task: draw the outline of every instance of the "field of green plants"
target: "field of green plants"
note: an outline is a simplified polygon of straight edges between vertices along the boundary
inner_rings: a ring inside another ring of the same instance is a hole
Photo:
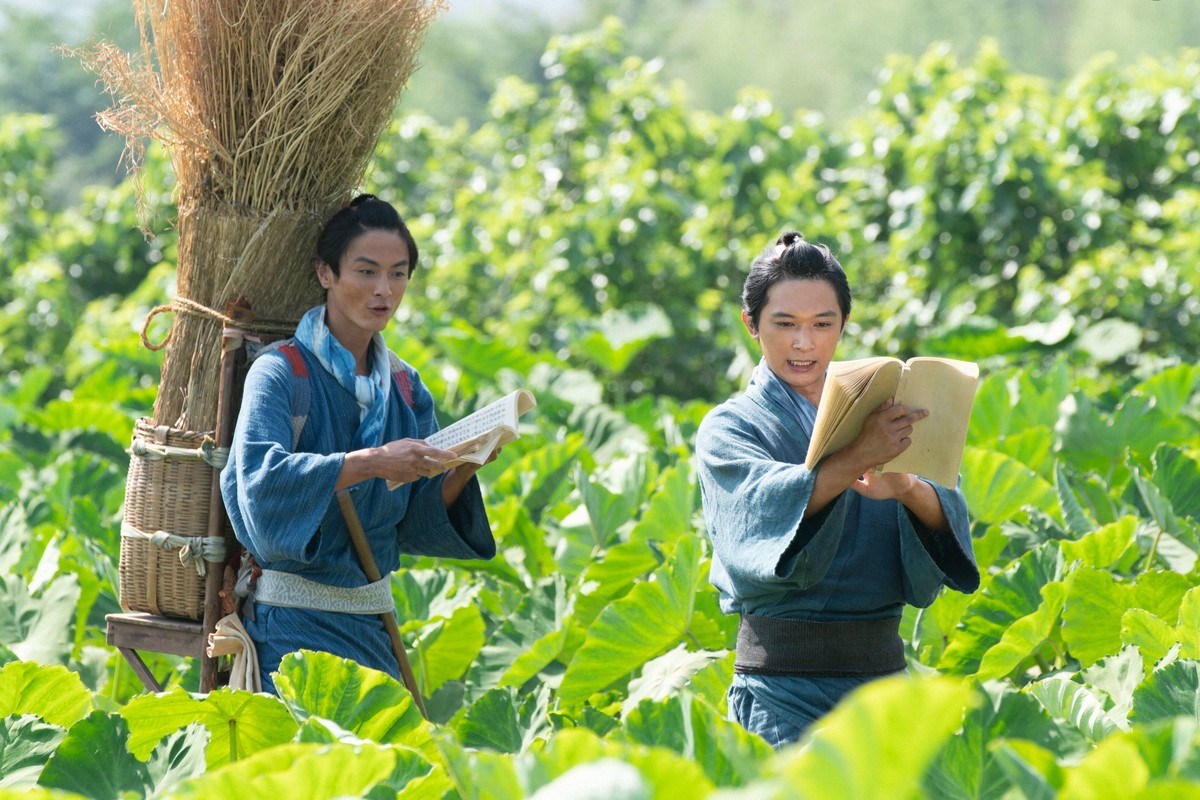
[[[136,418],[151,413],[161,356],[142,348],[137,332],[148,310],[173,295],[170,179],[162,154],[151,153],[136,187],[85,190],[75,208],[54,208],[43,191],[57,153],[52,119],[0,117],[0,377],[0,797],[560,798],[1200,798],[1200,213],[1200,50],[1120,69],[1101,59],[1057,90],[1013,71],[986,45],[968,64],[937,50],[887,66],[865,112],[835,129],[813,115],[786,116],[753,91],[722,115],[691,111],[653,63],[627,57],[619,25],[588,34],[553,41],[544,58],[545,85],[509,80],[495,91],[486,125],[445,127],[404,108],[380,146],[365,187],[395,202],[411,221],[425,261],[388,336],[392,348],[421,371],[446,422],[520,385],[540,399],[521,437],[481,474],[500,554],[488,563],[409,559],[392,581],[402,629],[433,721],[425,722],[395,680],[324,654],[296,653],[281,666],[278,698],[224,690],[198,696],[196,664],[162,656],[151,664],[170,689],[150,696],[104,639],[104,616],[117,610],[117,558],[128,444]],[[979,361],[983,372],[962,472],[984,584],[971,596],[948,593],[903,620],[911,675],[873,683],[847,699],[801,744],[776,753],[724,717],[736,621],[719,614],[690,451],[702,415],[741,386],[757,356],[739,323],[737,295],[751,258],[791,227],[834,247],[858,295],[839,356],[936,354]],[[153,234],[137,232],[139,196]]]

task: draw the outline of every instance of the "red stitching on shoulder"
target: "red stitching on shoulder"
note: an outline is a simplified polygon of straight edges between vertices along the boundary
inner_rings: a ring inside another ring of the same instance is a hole
[[[411,380],[406,370],[400,370],[393,373],[394,380],[406,404],[410,408],[414,407]]]
[[[279,346],[279,351],[284,354],[290,363],[295,377],[302,378],[307,378],[308,374],[307,367],[297,346],[293,342]]]

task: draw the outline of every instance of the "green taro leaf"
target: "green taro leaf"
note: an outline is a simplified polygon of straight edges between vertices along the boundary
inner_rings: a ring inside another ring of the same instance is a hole
[[[27,714],[20,716],[10,716],[0,719],[0,788],[20,789],[34,787],[44,767],[66,735],[66,731],[63,727],[46,723],[34,715]]]
[[[118,800],[127,791],[141,797],[147,795],[153,787],[147,765],[133,755],[127,747],[130,736],[125,720],[119,715],[96,711],[72,727],[44,767],[38,781],[42,787],[71,791],[94,800]]]
[[[1049,677],[1031,684],[1026,690],[1039,701],[1054,718],[1071,724],[1093,743],[1098,743],[1118,729],[1105,712],[1102,701],[1090,690],[1078,683],[1063,677]]]
[[[558,696],[561,701],[569,703],[582,701],[595,692],[602,690],[652,659],[673,648],[688,632],[700,579],[698,541],[684,536],[680,541],[668,561],[649,579],[636,585],[626,596],[608,606],[588,630],[586,639],[568,666]]]
[[[557,657],[559,651],[553,647],[538,647],[544,637],[553,636],[562,630],[562,626],[570,611],[570,599],[564,577],[556,574],[541,579],[529,589],[515,610],[507,614],[482,647],[469,675],[470,681],[485,691],[499,685],[509,685],[510,674],[515,677],[511,684],[520,686]],[[523,658],[525,662],[519,669],[516,663]]]
[[[536,740],[545,738],[551,730],[547,715],[549,705],[550,685],[543,684],[539,690],[521,696],[514,687],[497,688],[487,692],[469,707],[457,727],[460,742],[465,746],[487,748],[506,753],[520,753],[529,748]]]
[[[276,685],[280,698],[297,720],[303,721],[311,716],[321,717],[365,739],[382,744],[405,745],[431,759],[435,757],[428,724],[424,721],[405,686],[387,674],[364,667],[350,660],[323,653],[301,651],[285,656],[277,674]]]
[[[209,769],[291,740],[297,729],[297,724],[281,701],[271,696],[226,688],[218,689],[206,695],[192,695],[177,687],[164,693],[135,697],[120,711],[130,729],[129,750],[139,758],[147,758],[154,747],[166,736],[195,723],[201,723],[211,734],[206,754]]]
[[[1101,658],[1114,654],[1122,648],[1121,621],[1131,602],[1133,591],[1129,585],[1119,582],[1107,571],[1089,568],[1080,568],[1073,571],[1067,578],[1067,597],[1062,619],[1062,637],[1070,653],[1084,666],[1092,665]]]
[[[724,714],[703,703],[696,702],[690,693],[685,691],[660,700],[644,700],[624,716],[620,738],[649,746],[667,747],[701,767],[716,786],[743,786],[758,776],[773,750],[765,741],[726,718]]]
[[[204,800],[215,798],[285,798],[289,800],[333,800],[346,797],[366,797],[371,789],[389,780],[397,770],[397,753],[395,749],[377,745],[319,744],[293,743],[270,748],[177,786],[171,794],[172,798]]]
[[[208,732],[201,724],[193,724],[182,730],[168,736],[155,748],[147,764],[147,770],[151,782],[157,793],[162,794],[185,780],[203,775],[207,769],[207,758],[206,753],[209,736]]]
[[[1200,662],[1188,659],[1176,661],[1152,673],[1134,693],[1130,721],[1137,725],[1146,725],[1156,721],[1177,716],[1189,717],[1200,724]]]
[[[635,356],[654,340],[671,336],[673,329],[665,313],[656,305],[642,305],[609,310],[603,313],[600,318],[591,323],[595,329],[582,335],[575,343],[585,357],[593,361],[606,373],[616,375],[623,373]]]
[[[46,666],[31,662],[12,662],[0,669],[0,717],[33,714],[54,725],[68,728],[87,715],[92,709],[91,695],[76,673],[58,665]]]
[[[1062,770],[1052,753],[1032,742],[1015,739],[999,740],[990,750],[1007,779],[1007,784],[1014,788],[1024,800],[1057,800],[1063,780]],[[1001,797],[1005,795],[999,794],[987,796]]]
[[[1046,543],[1025,554],[976,593],[963,616],[961,626],[952,633],[938,664],[938,668],[957,674],[970,674],[977,670],[986,652],[1000,641],[1008,627],[1018,620],[1035,612],[1042,603],[1041,588],[1062,578],[1064,566],[1061,550],[1056,543]]]
[[[622,705],[622,714],[628,714],[644,700],[661,701],[675,695],[687,685],[695,674],[716,661],[724,659],[729,655],[729,651],[689,651],[685,644],[680,644],[668,653],[650,661],[644,666],[641,676],[630,681],[627,696]]]
[[[80,591],[78,578],[72,574],[64,574],[56,577],[38,591],[30,591],[20,576],[0,576],[0,642],[23,660],[49,664],[66,664],[73,646],[70,637]]]
[[[964,452],[962,470],[962,489],[974,520],[985,523],[998,523],[1021,517],[1023,509],[1029,506],[1053,515],[1057,514],[1057,498],[1053,487],[1027,467],[1002,453],[969,447]]]
[[[901,676],[869,682],[851,693],[807,735],[802,746],[793,746],[782,753],[777,773],[791,786],[804,786],[804,797],[814,800],[873,799],[900,800],[919,797],[920,781],[931,761],[960,726],[975,697],[968,683],[944,677],[917,679]],[[920,723],[913,715],[918,708]]]
[[[640,774],[653,800],[692,800],[710,795],[715,787],[699,765],[667,748],[647,746],[610,739],[602,741],[592,731],[582,728],[570,728],[558,732],[541,750],[527,752],[516,761],[516,771],[528,797],[575,768],[599,762],[610,767],[610,759],[633,767]],[[574,781],[565,781],[554,788],[562,787],[563,791],[578,786]],[[521,797],[494,792],[490,797]],[[554,793],[548,797],[564,800],[570,797]]]
[[[1034,612],[1012,622],[1003,632],[999,641],[985,652],[976,675],[979,680],[988,680],[1008,676],[1022,664],[1033,657],[1041,646],[1055,634],[1062,612],[1066,587],[1062,582],[1055,581],[1047,584],[1041,588],[1042,602]]]
[[[448,681],[460,678],[475,659],[484,644],[485,624],[478,607],[473,604],[458,607],[448,618],[440,620],[422,632],[416,644],[416,664],[414,668],[419,670],[419,680],[424,692],[430,695]]]
[[[997,742],[1036,741],[1047,748],[1053,763],[1054,755],[1070,757],[1091,747],[1074,729],[1068,729],[1048,717],[1041,705],[1026,693],[1017,690],[1008,682],[990,682],[976,686],[976,693],[982,699],[968,713],[958,734],[949,738],[923,780],[926,796],[940,798],[989,798],[1002,796],[1009,782],[1002,760],[993,757]]]
[[[1145,677],[1144,663],[1141,652],[1135,647],[1130,646],[1122,649],[1118,654],[1102,660],[1080,673],[1087,685],[1106,694],[1110,705],[1107,714],[1119,728],[1128,729],[1128,718],[1133,702],[1133,694]]]
[[[1132,549],[1136,547],[1137,517],[1125,516],[1119,520],[1102,526],[1075,540],[1065,540],[1061,542],[1062,550],[1067,561],[1079,560],[1086,566],[1104,569],[1112,568]]]

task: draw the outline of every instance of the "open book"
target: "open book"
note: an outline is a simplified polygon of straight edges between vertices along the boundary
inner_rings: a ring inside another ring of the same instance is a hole
[[[518,389],[478,410],[466,417],[427,437],[425,441],[432,446],[455,452],[459,458],[442,463],[448,469],[466,462],[484,464],[495,449],[519,438],[519,418],[537,405],[534,395],[526,389]],[[388,481],[389,488],[395,488],[401,484]]]
[[[969,362],[933,357],[917,357],[905,362],[888,356],[830,363],[823,390],[805,465],[812,469],[822,459],[848,445],[858,436],[867,417],[889,397],[911,410],[926,409],[930,415],[914,424],[910,447],[898,457],[878,468],[877,472],[904,472],[918,475],[948,488],[956,486],[979,374],[977,365]]]

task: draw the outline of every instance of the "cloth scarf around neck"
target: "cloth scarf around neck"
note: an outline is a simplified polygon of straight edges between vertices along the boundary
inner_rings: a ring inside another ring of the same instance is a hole
[[[811,439],[817,409],[808,399],[788,386],[769,367],[764,357],[754,369],[749,385],[759,387],[768,398],[797,421],[807,436]]]
[[[391,382],[390,361],[387,348],[380,333],[373,334],[370,346],[371,375],[357,376],[355,358],[330,332],[325,322],[325,305],[320,305],[308,310],[298,324],[294,338],[314,355],[325,370],[331,374],[339,384],[355,397],[360,410],[360,426],[354,437],[351,449],[380,446],[382,438],[390,394]]]

